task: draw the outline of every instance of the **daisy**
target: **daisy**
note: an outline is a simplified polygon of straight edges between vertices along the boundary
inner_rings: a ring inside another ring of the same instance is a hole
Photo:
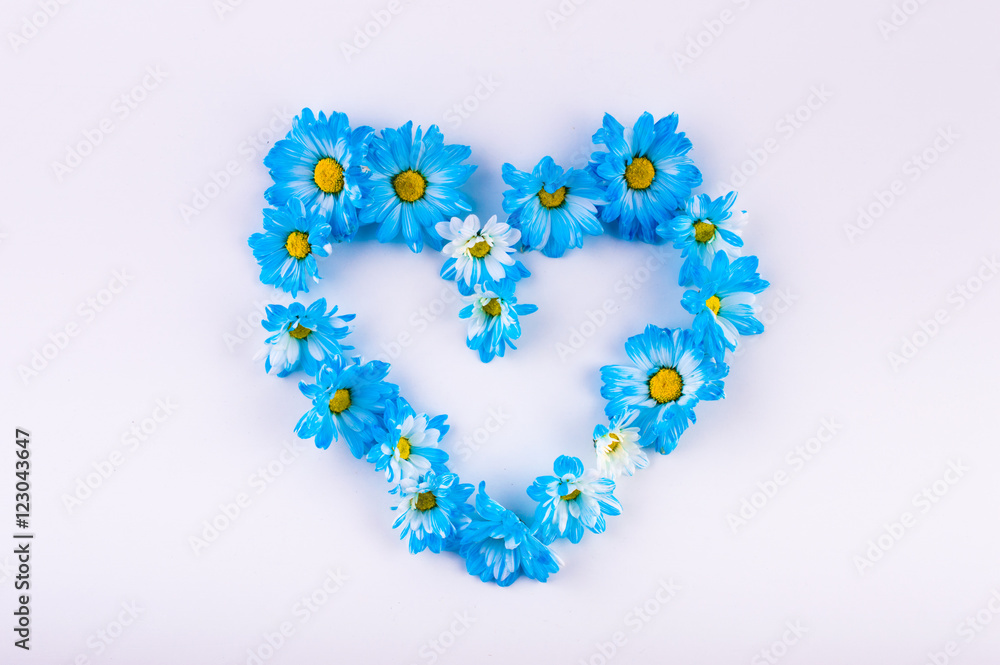
[[[293,120],[292,128],[283,140],[276,142],[264,159],[274,183],[265,193],[268,202],[277,207],[283,206],[294,197],[300,199],[309,211],[315,214],[330,226],[331,239],[337,241],[351,239],[359,225],[358,213],[368,203],[369,175],[361,166],[373,134],[372,127],[360,127],[351,131],[347,115],[333,112],[328,119],[322,111],[317,117],[307,108]]]
[[[719,362],[723,360],[726,349],[735,350],[739,335],[750,335],[763,333],[763,324],[755,318],[752,306],[757,295],[770,285],[757,274],[758,260],[756,256],[739,257],[731,263],[726,252],[717,252],[709,270],[698,263],[692,282],[695,289],[686,291],[681,302],[685,309],[695,316],[692,329],[701,336],[706,352]]]
[[[508,280],[503,280],[488,287],[476,285],[473,295],[462,297],[466,305],[459,313],[460,318],[470,319],[466,343],[471,350],[478,350],[482,362],[488,362],[497,356],[503,357],[507,346],[516,350],[513,340],[519,339],[521,332],[519,317],[537,311],[537,306],[530,304],[518,304],[514,295],[514,283]]]
[[[471,212],[470,202],[458,189],[477,167],[460,163],[472,154],[469,146],[444,144],[442,132],[434,124],[424,134],[419,126],[414,133],[411,121],[396,129],[385,129],[372,142],[366,163],[372,173],[373,203],[362,212],[362,222],[379,224],[377,237],[380,242],[388,242],[402,233],[410,249],[416,253],[422,250],[424,234],[432,247],[439,250],[443,243],[433,228],[435,224],[454,215]]]
[[[348,322],[355,318],[354,314],[336,316],[337,306],[326,312],[326,298],[319,298],[307,308],[300,303],[294,302],[287,307],[278,304],[268,305],[262,326],[274,335],[267,338],[268,351],[265,361],[266,372],[276,369],[279,377],[285,376],[298,369],[314,377],[322,364],[327,364],[347,350],[354,349],[339,342],[349,334]]]
[[[326,243],[330,232],[330,226],[316,215],[308,213],[300,200],[292,199],[281,208],[264,209],[264,233],[254,233],[249,240],[249,244],[261,268],[261,281],[291,293],[294,298],[300,290],[308,293],[307,276],[317,283],[319,279],[315,256],[327,257]]]
[[[457,282],[461,295],[471,295],[476,284],[484,285],[491,281],[499,281],[505,278],[516,281],[531,274],[520,262],[513,258],[514,246],[521,237],[521,232],[505,223],[498,222],[495,214],[483,225],[475,214],[470,214],[463,220],[455,216],[448,222],[439,222],[435,228],[440,237],[449,241],[440,251],[448,257],[441,269],[442,278]]]
[[[417,478],[403,478],[399,486],[401,503],[392,510],[398,510],[399,514],[392,527],[401,528],[400,539],[407,538],[410,552],[415,554],[426,549],[438,553],[457,543],[458,532],[470,521],[469,514],[473,508],[466,502],[474,490],[472,484],[460,484],[458,476],[452,473],[437,474],[431,470]]]
[[[552,574],[558,572],[559,564],[552,552],[533,535],[525,524],[512,512],[491,499],[485,492],[485,483],[481,481],[475,503],[475,512],[471,514],[471,522],[460,531],[459,554],[465,559],[468,572],[486,582],[493,581],[503,587],[509,586],[521,575],[543,582]]]
[[[681,249],[684,262],[679,273],[679,284],[683,286],[690,285],[694,277],[695,267],[699,265],[710,266],[717,252],[722,251],[736,257],[744,243],[738,233],[746,223],[746,211],[738,211],[734,216],[731,209],[737,195],[734,191],[713,201],[706,193],[690,197],[683,208],[673,219],[662,221],[656,232],[665,238],[674,240],[674,248]]]
[[[323,449],[328,448],[333,440],[343,437],[354,457],[359,459],[366,453],[376,437],[384,428],[382,417],[386,401],[398,396],[398,386],[384,381],[390,367],[387,362],[371,361],[363,365],[356,358],[349,361],[340,356],[331,363],[322,367],[317,375],[315,384],[300,382],[299,387],[302,393],[312,401],[314,407],[301,417],[294,429],[301,439],[315,438],[316,447]]]
[[[504,182],[514,188],[504,192],[503,210],[509,214],[508,223],[521,230],[525,250],[538,249],[546,256],[561,257],[568,248],[581,248],[584,235],[600,235],[604,231],[596,215],[596,205],[605,203],[602,192],[591,174],[585,170],[571,169],[565,171],[547,155],[535,167],[531,173],[520,171],[507,162],[502,169]]]
[[[610,426],[596,425],[593,436],[598,470],[602,477],[614,480],[621,474],[632,476],[636,470],[645,468],[649,461],[639,444],[639,427],[628,427],[638,416],[634,410],[617,414],[611,421]]]
[[[417,415],[409,404],[402,398],[387,402],[384,415],[385,429],[376,436],[376,444],[368,451],[367,460],[375,464],[376,471],[385,471],[387,482],[398,483],[405,478],[415,478],[432,470],[437,473],[446,473],[447,453],[436,447],[449,428],[445,423],[446,416],[429,417],[425,414]]]
[[[536,509],[532,531],[542,543],[549,544],[559,537],[565,537],[575,544],[581,540],[585,527],[594,533],[603,533],[606,527],[605,515],[619,516],[621,509],[620,502],[613,496],[614,482],[606,478],[599,477],[596,471],[584,472],[583,463],[577,458],[563,455],[555,460],[554,469],[555,476],[539,476],[527,490],[528,495],[539,503]]]
[[[608,401],[605,411],[609,419],[631,409],[637,412],[636,425],[640,430],[642,445],[653,447],[664,455],[675,449],[679,437],[695,419],[694,407],[702,400],[715,400],[724,397],[722,378],[728,373],[728,367],[713,360],[703,352],[700,337],[691,330],[667,329],[649,325],[642,334],[629,338],[624,347],[633,364],[625,366],[603,366],[601,371],[603,382],[601,393]]]
[[[637,237],[646,242],[655,242],[657,223],[671,217],[694,188],[702,183],[701,173],[686,154],[692,148],[690,140],[676,130],[678,119],[676,113],[654,122],[652,114],[643,113],[629,131],[609,114],[605,114],[603,127],[594,134],[593,143],[605,145],[609,152],[594,152],[591,158],[590,169],[603,189],[608,203],[599,207],[601,221],[608,223],[617,222],[620,235],[628,241]]]

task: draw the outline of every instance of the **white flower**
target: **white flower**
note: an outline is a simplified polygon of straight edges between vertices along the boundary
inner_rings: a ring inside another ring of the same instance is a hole
[[[598,470],[602,476],[611,480],[622,474],[632,476],[637,469],[645,468],[650,461],[639,445],[639,428],[628,427],[636,417],[636,412],[630,411],[617,417],[612,422],[610,428],[599,425],[595,428],[594,437]]]
[[[507,266],[511,267],[515,266],[515,260],[511,255],[514,251],[513,247],[520,239],[521,234],[519,230],[497,220],[495,214],[482,226],[476,214],[471,214],[463,220],[457,217],[451,218],[450,222],[440,222],[435,226],[439,235],[450,242],[443,247],[442,252],[450,259],[441,275],[448,279],[455,279],[464,283],[470,287],[481,282],[485,272],[494,281],[498,281],[508,276]],[[445,271],[451,274],[446,276]]]

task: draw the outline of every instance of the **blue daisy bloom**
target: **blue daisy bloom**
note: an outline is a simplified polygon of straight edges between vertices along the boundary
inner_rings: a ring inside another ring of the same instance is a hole
[[[648,458],[640,446],[640,432],[638,427],[631,427],[637,416],[636,411],[627,411],[611,417],[609,426],[596,425],[593,436],[597,460],[597,469],[601,476],[613,480],[622,474],[632,476],[636,470],[646,468],[649,462]]]
[[[291,293],[294,298],[299,291],[308,292],[307,277],[319,282],[318,270],[315,257],[327,257],[327,245],[330,228],[320,217],[308,213],[300,200],[293,199],[281,208],[269,208],[264,210],[264,233],[254,233],[249,240],[249,245],[261,268],[261,281]]]
[[[710,269],[697,265],[693,280],[694,289],[685,292],[681,301],[684,308],[695,316],[692,329],[701,336],[706,352],[719,362],[723,360],[726,349],[735,350],[739,335],[751,335],[763,333],[764,326],[754,315],[752,306],[756,296],[770,285],[757,274],[758,260],[756,256],[737,257],[731,264],[727,252],[717,252]]]
[[[602,192],[593,176],[585,170],[575,169],[564,170],[547,155],[534,168],[531,173],[523,172],[506,162],[502,168],[503,181],[513,188],[504,192],[503,210],[509,214],[508,223],[521,230],[523,247],[527,250],[537,249],[547,256],[560,258],[568,248],[581,248],[584,235],[601,235],[603,228],[597,218],[597,205],[605,203]]]
[[[746,223],[746,211],[739,211],[734,215],[731,209],[737,194],[732,192],[713,200],[706,194],[689,197],[684,207],[674,218],[660,222],[657,232],[664,238],[674,240],[674,247],[682,250],[683,263],[679,275],[679,285],[691,285],[697,265],[711,266],[716,252],[723,251],[732,256],[738,255],[744,243],[738,233]]]
[[[327,449],[333,441],[343,437],[355,458],[361,458],[384,428],[382,415],[387,401],[398,396],[398,386],[384,381],[390,368],[389,363],[372,361],[362,365],[358,359],[346,360],[342,355],[320,369],[314,385],[300,382],[299,387],[302,393],[312,401],[314,407],[301,417],[294,430],[304,440],[314,436],[317,448]]]
[[[500,586],[505,587],[511,585],[520,575],[543,582],[552,574],[558,572],[559,564],[553,553],[532,534],[527,526],[512,512],[491,499],[485,491],[485,483],[481,481],[475,503],[475,512],[471,514],[471,520],[460,533],[459,554],[465,559],[468,572],[485,582],[494,581]]]
[[[516,281],[531,274],[521,262],[513,258],[514,247],[522,236],[519,230],[497,220],[495,214],[483,225],[477,216],[471,213],[463,220],[455,216],[448,222],[439,222],[435,228],[440,237],[449,241],[440,251],[448,257],[441,269],[442,278],[456,282],[462,295],[472,295],[476,284],[483,285],[505,279]]]
[[[351,131],[347,115],[333,112],[328,118],[322,111],[316,117],[310,109],[304,108],[300,116],[295,117],[286,138],[276,142],[263,160],[275,184],[265,191],[267,201],[278,208],[294,198],[300,199],[309,211],[315,214],[329,225],[332,240],[339,241],[352,238],[359,225],[359,211],[367,205],[370,174],[363,170],[362,164],[374,131],[371,127],[363,126]]]
[[[386,403],[384,418],[385,428],[376,435],[376,444],[367,452],[367,460],[375,464],[376,471],[385,471],[387,481],[397,483],[406,478],[415,478],[428,472],[446,473],[447,453],[436,446],[450,427],[445,424],[446,416],[429,417],[425,414],[416,414],[406,400],[401,397]]]
[[[679,437],[696,418],[694,408],[700,400],[716,400],[724,397],[723,377],[728,373],[728,366],[715,361],[703,351],[700,336],[688,329],[665,329],[650,324],[642,334],[630,337],[625,344],[625,350],[634,365],[622,366],[605,366],[601,368],[603,383],[601,395],[609,401],[604,411],[610,419],[628,410],[637,411],[636,426],[640,428],[642,446],[653,446],[659,453],[666,454],[675,449]]]
[[[497,356],[503,357],[507,346],[516,350],[513,340],[519,339],[521,332],[519,317],[537,311],[537,306],[532,304],[518,304],[514,295],[515,285],[509,279],[486,286],[476,285],[473,295],[462,297],[466,305],[459,313],[461,319],[470,319],[467,337],[467,346],[473,350],[478,350],[482,362],[488,362]]]
[[[594,533],[603,533],[606,527],[605,515],[615,516],[621,514],[621,504],[613,495],[615,484],[609,479],[600,477],[592,470],[585,473],[582,461],[578,458],[563,455],[556,459],[554,465],[555,476],[539,476],[527,490],[527,494],[539,504],[536,509],[532,531],[542,543],[549,544],[559,537],[565,537],[577,544],[583,536],[584,527]]]
[[[678,117],[674,113],[655,122],[649,112],[641,114],[631,131],[626,130],[611,114],[605,114],[603,125],[593,136],[593,144],[603,144],[609,152],[593,152],[590,167],[604,191],[607,204],[599,207],[600,219],[606,223],[617,222],[620,235],[629,240],[638,237],[645,242],[654,242],[657,238],[656,230],[658,222],[672,217],[693,188],[701,184],[703,176],[687,155],[692,145],[682,132],[676,132]]]
[[[336,305],[328,312],[325,298],[319,298],[307,308],[302,303],[294,302],[287,307],[276,304],[269,305],[266,310],[267,317],[261,322],[263,327],[274,334],[267,338],[268,350],[264,367],[269,374],[275,368],[279,377],[285,376],[298,369],[314,377],[322,364],[327,364],[353,347],[340,344],[350,331],[347,323],[355,318],[355,314],[337,315]]]
[[[392,528],[402,527],[399,539],[408,538],[409,550],[413,555],[428,548],[435,553],[450,549],[456,544],[459,531],[469,523],[472,508],[467,502],[474,490],[472,484],[460,484],[457,474],[445,472],[439,475],[431,471],[418,477],[404,477],[399,486],[400,504],[392,508],[400,512]]]
[[[362,224],[378,223],[377,239],[381,242],[392,241],[401,231],[411,251],[420,252],[423,246],[423,235],[434,249],[440,249],[443,243],[433,227],[438,222],[471,210],[470,202],[458,189],[477,167],[460,163],[471,155],[471,148],[463,145],[444,145],[442,132],[434,124],[424,134],[419,126],[414,133],[411,121],[397,129],[386,129],[372,141],[366,162],[372,173],[372,203],[362,212]]]

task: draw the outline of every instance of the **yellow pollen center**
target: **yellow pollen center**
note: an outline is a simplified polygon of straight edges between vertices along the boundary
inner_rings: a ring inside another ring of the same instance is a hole
[[[695,231],[695,240],[700,243],[706,243],[710,241],[714,238],[716,231],[716,227],[711,223],[702,221],[698,221],[693,224]]]
[[[485,240],[479,240],[477,243],[468,249],[470,255],[475,258],[482,258],[489,254],[492,248],[490,244]]]
[[[398,441],[397,446],[396,445],[399,455],[399,459],[405,460],[409,458],[411,449],[409,439],[405,437],[401,437]]]
[[[305,327],[298,323],[295,328],[289,331],[289,335],[294,338],[299,340],[304,339],[313,331]]]
[[[561,499],[569,501],[573,500],[580,496],[581,492],[579,489],[577,489],[566,495],[561,495]]]
[[[547,192],[544,188],[540,189],[537,195],[542,206],[548,209],[556,208],[560,206],[564,203],[567,189],[564,185],[552,193]]]
[[[313,178],[315,183],[319,189],[328,194],[335,194],[340,192],[344,186],[344,170],[340,163],[330,157],[325,157],[315,165]]]
[[[483,311],[490,316],[493,317],[499,316],[501,313],[501,306],[497,298],[491,298],[483,307]]]
[[[629,187],[634,190],[643,190],[648,188],[652,183],[656,172],[653,164],[647,157],[636,157],[632,161],[626,168],[624,176]]]
[[[422,492],[417,495],[416,505],[415,506],[417,510],[424,511],[430,510],[437,505],[435,495],[431,492]]]
[[[620,446],[621,440],[618,434],[614,433],[609,433],[609,438],[611,441],[611,443],[608,447],[608,453],[613,452],[617,450]]]
[[[350,391],[347,389],[339,389],[335,391],[333,398],[329,402],[329,408],[332,413],[338,414],[350,407],[351,403]]]
[[[683,380],[678,372],[672,368],[661,368],[656,374],[651,377],[648,383],[649,393],[654,400],[661,404],[671,402],[676,400],[682,395],[683,385]]]
[[[718,315],[721,306],[721,302],[719,296],[714,295],[710,297],[705,301],[706,307],[711,310],[714,314]]]
[[[285,247],[290,256],[300,260],[309,255],[311,251],[311,246],[308,240],[308,234],[298,231],[293,231],[286,239]]]
[[[397,195],[401,200],[410,203],[414,202],[422,198],[425,193],[427,181],[419,172],[410,169],[397,174],[392,180],[392,184]]]

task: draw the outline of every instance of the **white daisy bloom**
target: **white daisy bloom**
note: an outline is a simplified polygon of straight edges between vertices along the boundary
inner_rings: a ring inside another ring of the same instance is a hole
[[[442,253],[455,263],[447,269],[453,268],[456,279],[470,286],[481,282],[484,272],[494,281],[498,281],[508,276],[507,267],[513,268],[516,260],[510,255],[515,251],[513,246],[520,240],[521,234],[519,230],[505,223],[497,221],[496,215],[492,216],[485,224],[481,224],[477,215],[471,214],[463,220],[455,216],[448,222],[441,222],[436,225],[436,230],[441,237],[449,241],[442,249]]]
[[[636,470],[644,468],[649,464],[648,457],[639,445],[640,431],[638,427],[628,427],[637,416],[634,411],[615,418],[612,422],[610,428],[600,425],[595,428],[594,437],[597,469],[601,476],[614,481],[621,474],[632,476]]]
[[[398,478],[417,477],[432,468],[432,462],[426,456],[419,454],[418,450],[427,447],[437,447],[440,432],[434,430],[435,437],[427,437],[427,416],[416,417],[408,415],[399,427],[400,438],[392,451],[392,458],[389,463],[393,470],[394,476]]]

